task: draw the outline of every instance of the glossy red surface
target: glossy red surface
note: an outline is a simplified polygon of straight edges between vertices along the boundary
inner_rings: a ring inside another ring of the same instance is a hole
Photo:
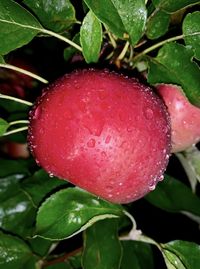
[[[200,109],[197,107],[191,104],[183,93],[181,88],[177,86],[168,84],[162,84],[157,86],[157,90],[162,97],[168,108],[169,113],[171,118],[172,138],[172,152],[177,152],[185,150],[193,144],[196,144],[200,139]]]
[[[80,187],[100,197],[115,203],[127,203],[138,199],[155,188],[156,183],[160,180],[167,165],[170,151],[170,130],[168,114],[163,103],[148,87],[141,84],[137,81],[112,72],[89,69],[75,72],[64,76],[46,89],[38,100],[30,114],[29,139],[29,146],[37,162],[51,174],[67,180]]]

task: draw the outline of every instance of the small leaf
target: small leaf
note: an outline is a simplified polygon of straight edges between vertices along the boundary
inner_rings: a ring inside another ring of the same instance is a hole
[[[24,0],[23,3],[27,5],[37,16],[42,24],[47,28],[57,32],[65,31],[70,26],[74,23],[76,22],[75,14],[75,10],[73,6],[69,0],[60,1],[60,0],[47,1],[45,0],[34,0],[36,1],[28,0]]]
[[[87,63],[96,62],[98,61],[102,40],[102,29],[101,24],[92,11],[89,11],[85,17],[83,21],[83,23],[80,30],[80,42],[83,50],[83,54],[85,59]]]
[[[101,2],[97,1],[89,0],[84,0],[84,1],[87,5],[93,12],[96,16],[101,22],[106,24],[112,33],[119,37],[123,38],[126,31],[123,24],[118,12],[112,0],[101,0]]]
[[[36,18],[31,15],[28,11],[21,6],[15,2],[11,0],[1,0],[0,3],[0,41],[1,39],[0,46],[0,54],[4,55],[11,51],[16,49],[30,42],[38,33],[42,27],[36,19]]]
[[[83,268],[88,269],[93,269],[95,264],[95,269],[112,269],[119,268],[120,266],[122,251],[121,245],[118,236],[118,226],[116,220],[104,220],[96,223],[89,228],[84,232],[84,247],[82,259]]]
[[[156,39],[160,37],[166,33],[167,32],[170,20],[170,15],[160,10],[159,10],[153,15],[154,16],[150,15],[147,25],[146,34],[149,39]]]
[[[198,12],[191,13],[186,16],[183,22],[183,33],[186,37],[184,38],[186,45],[187,45],[191,46],[194,50],[195,54],[195,56],[199,61],[200,59],[200,45],[199,47],[200,41],[200,12],[196,11]],[[192,36],[187,36],[187,35],[191,35]]]
[[[109,218],[113,218],[118,217],[123,214],[121,206],[112,204],[108,202],[101,200],[94,196],[80,189],[74,188],[67,188],[56,193],[52,195],[43,203],[39,209],[37,217],[36,229],[37,229],[36,235],[45,238],[53,240],[59,240],[71,237],[76,234],[84,230],[90,226],[94,223],[102,219]]]
[[[199,0],[175,0],[177,1],[171,0],[152,0],[154,5],[158,8],[166,11],[167,12],[171,13],[176,12],[176,11],[181,9],[192,5],[200,3],[199,2]]]
[[[34,265],[35,261],[36,262],[35,258],[31,252],[29,248],[25,243],[25,242],[18,238],[10,235],[5,234],[1,232],[0,233],[0,254],[1,252],[0,259],[0,266],[1,268],[10,269],[14,269],[12,268],[18,269],[20,269],[31,268],[26,265],[30,262]],[[33,268],[35,268],[36,267],[31,267]]]
[[[176,267],[174,268],[178,268],[182,269],[177,265],[179,259],[184,266],[182,268],[191,269],[197,269],[199,268],[200,260],[200,246],[195,243],[191,242],[176,240],[177,241],[173,241],[166,244],[162,244],[162,247],[166,253],[167,250],[169,254],[170,253],[173,254],[174,258],[174,260],[173,262]]]
[[[121,269],[128,269],[132,268],[137,269],[146,269],[148,263],[148,269],[154,269],[153,253],[150,245],[142,242],[134,241],[122,241],[123,253],[121,265]]]
[[[8,121],[7,123],[4,119],[0,118],[0,136],[2,136],[7,130],[7,129],[9,126]]]
[[[155,206],[170,212],[179,212],[186,211],[198,216],[200,216],[200,198],[193,194],[190,188],[176,179],[166,175],[164,180],[158,184],[155,190],[150,193],[146,196],[145,197],[149,202]]]
[[[3,64],[5,63],[3,56],[0,55],[0,63]]]
[[[148,82],[152,84],[161,83],[169,83],[181,85],[185,93],[191,102],[192,103],[200,107],[200,79],[199,81],[200,71],[198,65],[192,61],[193,54],[192,50],[182,45],[175,43],[170,43],[165,45],[160,49],[156,58],[149,59],[150,70],[148,76]]]
[[[68,182],[54,177],[50,178],[48,174],[43,170],[42,169],[34,173],[33,176],[24,180],[22,184],[21,183],[21,188],[23,189],[30,199],[35,207],[37,207],[48,193],[52,192],[55,189],[64,185],[64,186],[68,184]]]
[[[77,49],[72,46],[68,46],[68,47],[64,49],[64,60],[67,61],[71,58],[72,58],[73,55],[78,52]],[[79,45],[80,45],[80,32],[79,32],[73,37],[72,41]]]

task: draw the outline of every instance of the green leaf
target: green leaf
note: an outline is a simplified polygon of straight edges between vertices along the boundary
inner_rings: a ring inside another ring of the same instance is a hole
[[[0,118],[0,136],[2,136],[6,131],[9,126],[8,121],[7,123],[4,119]]]
[[[146,269],[148,263],[148,269],[154,269],[153,253],[150,245],[142,242],[134,241],[122,241],[123,253],[121,265],[121,269],[128,269],[132,268],[137,269]]]
[[[45,267],[48,269],[73,269],[70,264],[69,264],[65,262],[61,262],[59,263]]]
[[[175,254],[174,253],[164,249],[163,251],[162,251],[165,262],[168,269],[189,269],[187,268],[186,268],[179,257]]]
[[[72,46],[68,46],[68,47],[64,49],[64,60],[67,61],[76,53],[78,52],[77,49]],[[80,45],[80,32],[79,32],[77,33],[76,33],[72,40],[74,42],[79,45]]]
[[[200,1],[198,0],[175,0],[177,1],[171,0],[152,0],[153,3],[156,7],[157,8],[164,10],[167,12],[172,13],[177,11],[183,8],[190,6],[194,4],[198,4]]]
[[[160,50],[156,58],[149,58],[149,64],[150,68],[148,76],[148,82],[152,84],[161,83],[169,83],[181,85],[181,86],[189,99],[194,105],[200,106],[200,79],[199,81],[200,71],[198,65],[192,61],[193,54],[192,50],[182,45],[175,43],[165,44]]]
[[[36,213],[36,209],[32,205],[28,198],[23,192],[20,187],[20,181],[24,176],[24,175],[17,174],[0,179],[0,227],[5,230],[21,236],[31,235],[35,219]]]
[[[3,56],[0,55],[0,63],[3,64],[5,63]]]
[[[14,174],[24,175],[24,176],[30,174],[28,168],[27,161],[21,160],[11,160],[1,159],[0,162],[0,178],[6,177],[6,176]],[[18,175],[14,175],[16,176]]]
[[[126,31],[128,34],[132,45],[134,45],[138,42],[145,30],[146,21],[147,17],[147,12],[144,0],[123,0],[125,1],[117,0],[112,0],[113,3],[116,8],[119,15]]]
[[[30,238],[29,237],[28,242],[30,246],[30,247],[34,253],[42,257],[48,256],[47,255],[52,245],[52,241],[46,240],[42,238],[36,237],[38,238]]]
[[[97,1],[89,0],[84,0],[84,1],[87,5],[93,12],[100,21],[106,24],[112,33],[119,37],[123,38],[126,31],[123,24],[118,12],[112,0],[101,0],[101,2]]]
[[[11,51],[16,49],[28,43],[35,37],[42,27],[36,19],[36,18],[31,15],[28,11],[15,2],[11,0],[1,0],[0,3],[0,41],[1,39],[0,46],[0,54],[4,55]]]
[[[114,220],[106,220],[100,221],[96,223],[89,228],[84,232],[84,247],[82,259],[83,268],[88,269],[93,269],[95,264],[95,269],[115,269],[120,267],[121,258],[122,254],[122,250],[120,242],[118,236],[118,225],[117,221],[113,219]]]
[[[89,11],[85,17],[82,24],[80,31],[80,42],[83,50],[83,54],[85,59],[87,63],[96,62],[98,61],[102,40],[102,29],[101,24],[92,11]]]
[[[183,22],[183,34],[187,37],[184,37],[185,43],[193,48],[195,53],[195,57],[199,60],[200,60],[200,45],[199,47],[200,41],[200,13],[198,10],[197,12],[191,13],[186,16]],[[191,35],[192,36],[187,36],[187,35]]]
[[[59,240],[71,237],[76,234],[84,230],[90,226],[97,221],[107,218],[113,218],[118,217],[123,214],[121,206],[112,204],[108,202],[101,200],[94,196],[80,189],[74,188],[67,188],[56,193],[52,195],[43,203],[39,209],[37,217],[36,228],[36,235],[45,238],[53,240]]]
[[[147,24],[146,34],[149,39],[156,39],[160,37],[166,33],[167,32],[170,20],[170,15],[160,10],[159,10],[153,14],[149,18]]]
[[[176,179],[166,175],[164,180],[158,184],[155,190],[150,193],[146,196],[145,197],[149,202],[155,206],[170,212],[189,212],[195,215],[200,216],[200,198],[198,197],[193,193],[192,193],[191,189],[181,182],[177,180]]]
[[[61,0],[53,0],[49,1],[43,0],[34,0],[36,1],[28,0],[24,0],[23,3],[27,5],[37,16],[42,24],[47,28],[57,32],[65,31],[70,26],[74,23],[76,22],[75,14],[75,10],[73,6],[69,0],[59,1]]]
[[[191,242],[176,240],[177,241],[173,241],[166,244],[162,244],[162,248],[169,253],[169,252],[173,254],[175,258],[174,262],[175,268],[179,268],[181,269],[181,267],[177,266],[176,259],[178,263],[178,259],[181,261],[184,266],[183,268],[190,269],[197,269],[199,268],[200,260],[200,246],[195,243]]]
[[[129,36],[132,45],[135,45],[141,37],[144,31],[147,16],[147,12],[144,0],[127,0],[123,1],[119,0],[104,0],[99,3],[96,1],[88,0],[84,0],[85,2],[94,13],[100,21],[106,24],[111,31],[113,33],[117,36],[121,38],[126,38]]]
[[[0,232],[0,254],[1,252],[0,259],[0,266],[1,268],[10,269],[14,269],[12,268],[18,269],[35,268],[35,266],[33,267],[27,267],[27,263],[28,264],[31,262],[33,265],[36,261],[36,260],[28,246],[20,239],[16,237],[9,235]]]
[[[21,184],[21,188],[23,189],[30,199],[35,207],[37,207],[48,193],[52,192],[55,189],[59,187],[64,186],[68,184],[68,182],[54,177],[51,178],[48,173],[47,173],[42,169],[34,173],[33,176],[27,179]]]

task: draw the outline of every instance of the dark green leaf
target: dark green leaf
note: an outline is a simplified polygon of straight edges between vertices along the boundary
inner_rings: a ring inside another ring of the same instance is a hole
[[[65,262],[60,262],[62,263],[59,263],[45,267],[45,268],[50,269],[74,269],[70,266],[71,265]]]
[[[30,247],[34,253],[42,257],[43,257],[47,256],[48,252],[52,245],[52,241],[46,240],[42,238],[36,237],[38,238],[30,238],[29,237],[28,242],[30,246]]]
[[[161,83],[170,83],[177,84],[181,85],[184,91],[191,102],[195,105],[200,106],[200,79],[199,81],[200,71],[198,65],[192,61],[193,54],[192,50],[182,45],[175,43],[165,44],[160,50],[156,58],[151,58],[149,63],[150,67],[148,78],[148,82],[152,84]]]
[[[80,42],[83,50],[83,54],[85,59],[87,63],[96,62],[98,61],[102,40],[102,29],[101,24],[92,11],[89,11],[85,17],[83,21],[83,23],[80,30]]]
[[[146,34],[149,39],[156,39],[160,37],[166,33],[167,32],[170,20],[170,15],[164,12],[159,10],[149,17],[149,21],[148,19]]]
[[[101,200],[94,196],[80,189],[74,188],[67,188],[56,193],[52,195],[43,203],[38,212],[36,225],[37,231],[37,235],[45,238],[55,240],[59,240],[70,237],[84,230],[100,219],[111,218],[117,217],[123,214],[121,206],[112,204],[108,202]]]
[[[176,258],[180,259],[180,260],[186,269],[198,269],[200,264],[200,246],[195,243],[191,242],[176,240],[178,241],[173,241],[163,245],[162,246],[163,249],[168,251],[169,252],[174,253],[172,254],[176,257],[174,263],[177,266],[174,268],[180,268],[182,267],[178,267],[176,263]]]
[[[146,20],[147,16],[147,12],[144,0],[123,0],[125,1],[117,0],[112,0],[112,1],[118,12],[125,29],[129,36],[132,45],[134,45],[138,42],[142,35],[145,29]]]
[[[155,190],[147,195],[145,198],[153,205],[170,212],[189,212],[195,215],[196,215],[200,216],[200,198],[198,197],[193,193],[192,193],[191,189],[184,184],[177,180],[171,177],[167,176],[166,176],[164,180],[158,184]]]
[[[200,59],[200,45],[199,47],[200,41],[200,12],[197,11],[197,12],[192,13],[187,15],[184,20],[183,23],[183,33],[186,37],[184,38],[186,45],[187,45],[191,46],[194,50],[195,54],[195,56],[199,61]],[[191,35],[192,36],[187,36],[187,35]]]
[[[123,38],[126,31],[123,24],[118,12],[112,0],[102,0],[101,1],[85,0],[84,1],[93,12],[99,20],[107,25],[111,32],[115,34],[117,36]]]
[[[74,7],[73,6],[69,0],[60,1],[60,0],[47,1],[45,0],[34,0],[36,1],[28,0],[24,0],[23,2],[35,13],[43,25],[47,28],[57,32],[65,31],[72,24],[76,22],[75,13]]]
[[[32,233],[33,226],[35,219],[36,213],[36,209],[32,205],[28,198],[22,191],[20,187],[20,180],[25,176],[23,175],[17,174],[0,179],[0,227],[5,230],[21,236],[26,236]]]
[[[10,235],[4,234],[0,232],[0,266],[1,268],[10,269],[14,269],[12,268],[19,269],[24,269],[35,268],[35,266],[29,267],[31,266],[27,266],[30,262],[34,265],[36,261],[36,260],[28,246],[20,239],[16,237]]]
[[[122,254],[122,250],[120,242],[118,236],[118,224],[116,220],[104,220],[96,223],[86,230],[84,234],[84,247],[82,259],[83,268],[88,269],[93,269],[95,264],[95,269],[115,269],[120,267],[121,258]]]
[[[41,169],[42,170],[37,171],[33,176],[25,180],[21,186],[21,187],[32,201],[34,206],[37,207],[45,197],[48,193],[52,191],[58,187],[69,184],[67,182],[54,177],[50,177],[45,171]]]
[[[6,131],[9,126],[8,121],[7,123],[4,119],[0,118],[0,136],[2,136]]]
[[[85,0],[86,3],[89,7],[92,10],[99,20],[106,24],[111,31],[117,36],[121,38],[127,38],[129,35],[132,45],[135,45],[141,37],[144,31],[146,21],[147,13],[145,4],[145,0],[127,0],[123,1],[119,0],[105,0],[101,3],[97,3],[97,1]]]
[[[0,162],[0,178],[6,177],[6,176],[14,174],[27,175],[29,175],[28,164],[27,166],[27,161],[19,160],[11,160],[1,159]],[[18,176],[16,175],[15,175],[16,177]]]
[[[3,63],[5,63],[3,56],[0,55],[0,61],[1,65]]]
[[[71,46],[67,47],[64,51],[64,57],[65,61],[68,61],[77,51],[78,53],[77,49]],[[79,45],[80,45],[80,32],[79,32],[73,37],[72,41]]]
[[[134,241],[122,241],[123,253],[121,265],[121,269],[128,269],[132,268],[137,269],[146,269],[148,263],[148,269],[154,269],[153,254],[152,250],[150,245],[142,242]]]
[[[1,0],[0,3],[0,41],[1,39],[0,46],[0,54],[6,54],[9,52],[26,44],[32,40],[34,36],[36,36],[42,27],[36,19],[26,10],[14,1],[10,0]]]
[[[200,3],[199,2],[199,0],[175,0],[177,1],[171,0],[152,0],[154,5],[158,8],[161,9],[162,9],[170,13],[172,13],[185,7],[190,6],[194,4]]]

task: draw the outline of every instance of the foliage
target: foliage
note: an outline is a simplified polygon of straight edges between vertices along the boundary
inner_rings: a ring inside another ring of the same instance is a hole
[[[198,10],[200,2],[196,0],[181,0],[177,1],[167,0],[111,0],[93,1],[89,0],[77,1],[70,0],[34,1],[0,0],[0,7],[0,131],[0,151],[2,155],[0,163],[0,267],[5,269],[14,268],[25,269],[42,268],[53,269],[66,268],[73,269],[84,268],[113,269],[144,268],[198,269],[200,262],[200,245],[198,225],[200,224],[200,199],[199,195],[200,169],[200,154],[197,146],[175,155],[171,156],[164,181],[160,182],[155,190],[139,201],[126,205],[115,205],[105,201],[54,177],[39,168],[32,157],[21,159],[12,155],[7,146],[11,142],[20,143],[26,146],[26,133],[28,118],[28,108],[40,93],[44,83],[48,82],[41,77],[51,80],[76,67],[100,66],[138,75],[153,85],[157,83],[173,83],[181,86],[188,99],[196,106],[200,106],[200,74],[199,70],[200,48],[200,14]],[[24,74],[28,69],[31,79],[31,87],[19,85],[12,70],[22,75],[21,80],[25,80]],[[20,57],[27,60],[34,68],[30,70],[23,66],[19,71],[11,59]],[[173,223],[173,231],[169,229],[165,220]],[[160,229],[153,229],[157,222]],[[17,85],[13,95],[13,87]],[[143,231],[137,229],[136,222],[138,226]],[[182,224],[177,219],[183,220]]]

